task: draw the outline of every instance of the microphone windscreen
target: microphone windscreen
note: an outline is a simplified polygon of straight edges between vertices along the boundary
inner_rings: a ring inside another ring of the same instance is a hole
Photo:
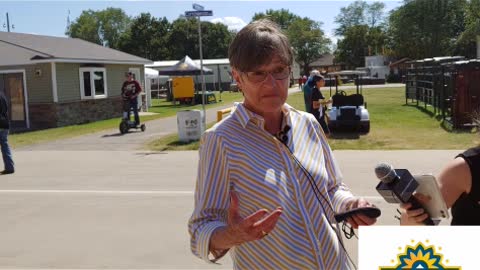
[[[389,183],[393,181],[397,176],[393,168],[394,167],[387,163],[379,163],[375,168],[375,173],[378,179],[385,183]]]

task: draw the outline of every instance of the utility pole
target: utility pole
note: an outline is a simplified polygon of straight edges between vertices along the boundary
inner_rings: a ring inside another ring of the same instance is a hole
[[[477,45],[477,58],[480,58],[480,35],[477,35],[477,43],[476,41]]]
[[[68,10],[67,20],[67,24],[66,31],[69,32],[70,32],[70,27],[71,23],[70,18],[70,10]]]
[[[201,23],[200,16],[197,16],[198,20],[198,25],[199,41],[199,45],[200,65],[201,69],[202,85],[202,107],[204,120],[203,123],[205,129],[206,127],[206,119],[205,100],[206,96],[205,77],[203,67],[203,56],[201,32]],[[203,129],[202,133],[204,131]]]
[[[200,72],[202,79],[202,103],[203,117],[202,121],[204,130],[206,128],[206,119],[205,100],[206,96],[205,77],[203,67],[203,51],[202,47],[201,28],[201,22],[200,17],[205,16],[212,16],[213,12],[210,10],[204,10],[203,6],[197,4],[193,4],[193,7],[194,11],[186,11],[185,13],[185,17],[197,17],[198,21],[199,44],[200,63],[200,67],[201,71]],[[205,131],[203,130],[202,130],[203,133]]]
[[[7,31],[10,32],[10,28],[9,15],[7,11],[6,16],[6,20],[7,20],[6,24],[3,25],[4,28],[7,28]],[[13,29],[15,28],[13,24],[12,25],[12,29]]]
[[[7,11],[6,15],[7,23],[7,27],[9,33],[10,31],[10,29],[9,16]]]

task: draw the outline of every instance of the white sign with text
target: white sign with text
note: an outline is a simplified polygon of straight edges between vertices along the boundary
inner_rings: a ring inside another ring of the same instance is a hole
[[[390,270],[423,269],[468,270],[478,270],[478,249],[474,248],[480,241],[480,227],[476,226],[361,226],[359,229],[358,265],[360,270]]]

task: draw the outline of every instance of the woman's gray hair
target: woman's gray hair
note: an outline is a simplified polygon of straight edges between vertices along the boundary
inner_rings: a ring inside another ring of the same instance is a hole
[[[258,67],[269,63],[274,55],[278,55],[283,63],[286,65],[291,66],[293,62],[293,52],[287,37],[281,31],[277,24],[267,19],[262,19],[250,23],[238,32],[229,47],[228,56],[231,66],[236,69],[243,72],[250,71]]]

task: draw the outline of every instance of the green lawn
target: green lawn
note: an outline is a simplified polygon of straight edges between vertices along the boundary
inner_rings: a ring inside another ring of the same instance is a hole
[[[181,105],[179,104],[173,105],[172,102],[167,102],[166,99],[152,99],[152,107],[149,108],[149,111],[161,114],[164,117],[176,115],[177,111],[187,109],[202,109],[202,104],[196,105]],[[242,100],[242,94],[239,92],[221,92],[221,102],[220,99],[220,92],[215,92],[217,103],[207,104],[204,106],[208,109],[209,108],[223,106],[226,104],[230,104],[233,102]]]
[[[405,105],[404,88],[396,88],[364,89],[363,92],[371,120],[371,128],[370,133],[363,135],[351,133],[338,133],[333,135],[329,142],[333,149],[354,149],[358,150],[365,149],[380,150],[403,149],[464,149],[479,143],[479,137],[475,130],[450,131],[444,128],[438,117],[433,116],[433,111],[427,108],[427,112],[413,105]],[[178,137],[172,134],[148,144],[150,150],[182,150],[186,149],[193,150],[198,148],[198,142],[193,142],[189,144],[178,143]],[[287,102],[295,108],[304,109],[303,93],[296,93],[289,96]],[[329,89],[325,88],[322,93],[329,98]],[[354,89],[346,92],[353,93]]]
[[[121,119],[115,118],[111,119],[84,124],[64,127],[14,134],[10,134],[9,139],[10,143],[13,148],[60,139],[64,139],[97,132],[108,129],[117,128]],[[141,116],[141,122],[176,115],[176,111],[188,109],[198,109],[202,108],[202,105],[174,105],[170,102],[166,102],[165,99],[152,99],[153,106],[148,110],[159,114],[153,115]],[[238,92],[234,93],[224,92],[221,95],[222,102],[220,102],[220,92],[215,92],[218,103],[215,103],[206,105],[207,108],[224,106],[226,104],[231,104],[232,102],[242,100],[242,95]]]

